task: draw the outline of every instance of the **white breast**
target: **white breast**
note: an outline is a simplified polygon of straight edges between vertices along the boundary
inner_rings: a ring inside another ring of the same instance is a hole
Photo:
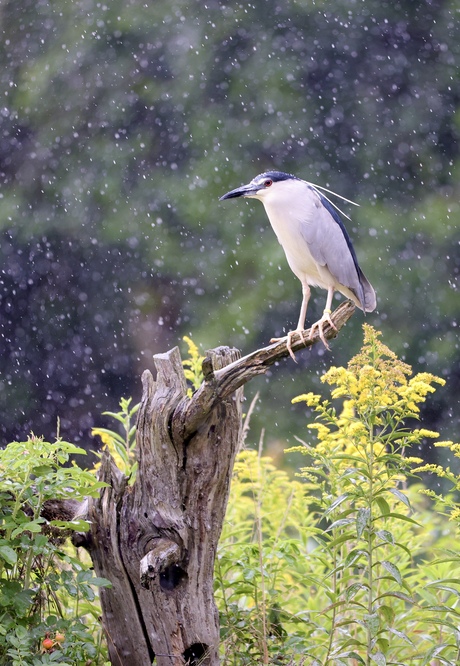
[[[288,181],[274,183],[272,187],[261,192],[260,199],[264,206],[271,225],[277,237],[285,252],[287,260],[292,271],[302,282],[306,280],[309,284],[327,288],[334,285],[335,280],[326,267],[318,265],[311,253],[302,229],[315,224],[319,209],[321,205],[319,197],[304,181]]]

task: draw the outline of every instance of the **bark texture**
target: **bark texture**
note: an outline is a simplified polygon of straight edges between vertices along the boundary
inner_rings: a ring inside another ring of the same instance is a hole
[[[129,485],[109,454],[103,454],[100,476],[108,484],[97,499],[88,499],[87,517],[91,522],[91,533],[76,538],[79,545],[85,545],[91,555],[97,575],[109,579],[113,587],[101,589],[103,620],[109,646],[110,659],[113,666],[147,666],[153,662],[159,666],[214,666],[218,665],[219,620],[213,596],[213,573],[216,550],[225,514],[233,465],[241,437],[242,386],[253,377],[266,371],[272,364],[288,355],[286,341],[280,341],[240,359],[238,351],[223,347],[210,351],[203,364],[205,380],[193,397],[188,397],[180,355],[177,349],[155,356],[157,376],[155,382],[149,370],[143,374],[143,392],[137,427],[138,472],[134,485]],[[354,305],[348,300],[331,315],[338,331],[353,313]],[[318,341],[316,336],[309,340],[307,330],[304,336],[295,336],[292,348],[295,352]],[[324,326],[325,337],[330,339],[338,333],[330,327]]]

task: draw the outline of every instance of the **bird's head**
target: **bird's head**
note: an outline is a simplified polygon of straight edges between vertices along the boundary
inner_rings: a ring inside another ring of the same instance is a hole
[[[279,171],[267,171],[257,176],[249,183],[226,193],[219,199],[222,200],[240,197],[256,198],[263,200],[266,196],[284,188],[288,182],[299,181],[295,176]]]

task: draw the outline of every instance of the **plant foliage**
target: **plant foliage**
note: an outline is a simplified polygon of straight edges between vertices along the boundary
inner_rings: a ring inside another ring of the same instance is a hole
[[[104,412],[104,414],[113,418],[121,424],[121,434],[113,430],[104,428],[92,428],[92,435],[96,435],[100,437],[103,443],[103,448],[107,450],[113,458],[118,468],[128,477],[130,486],[134,483],[136,477],[137,467],[137,463],[135,451],[136,441],[136,423],[133,424],[133,419],[140,407],[139,403],[131,407],[132,398],[122,398],[120,401],[120,408],[119,412]],[[96,469],[100,466],[97,463]]]
[[[104,484],[98,482],[92,474],[68,463],[71,455],[84,454],[84,450],[60,440],[52,444],[32,435],[26,442],[13,442],[0,452],[0,663],[6,666],[35,666],[52,663],[83,664],[89,660],[92,664],[103,663],[98,625],[99,607],[93,587],[107,585],[108,581],[94,577],[88,564],[72,554],[63,544],[71,531],[88,529],[87,522],[80,520],[55,520],[48,522],[42,515],[47,500],[82,500],[97,493]]]
[[[293,449],[308,456],[308,464],[298,473],[303,482],[291,481],[268,460],[253,452],[244,452],[237,463],[229,510],[219,551],[217,570],[218,596],[223,618],[223,655],[225,664],[309,663],[318,666],[349,664],[384,665],[388,664],[415,665],[460,663],[458,602],[460,597],[460,559],[444,552],[448,533],[441,514],[425,509],[415,486],[408,486],[407,480],[416,470],[427,471],[420,458],[409,455],[409,450],[423,450],[436,433],[409,425],[420,415],[420,406],[441,380],[426,372],[413,376],[410,367],[400,361],[380,340],[374,329],[366,325],[363,349],[345,368],[331,368],[321,380],[332,387],[330,400],[308,392],[293,401],[304,402],[317,413],[317,419],[308,425],[317,442],[305,441]],[[450,497],[448,507],[457,509],[454,499]],[[449,471],[452,482],[459,478]]]

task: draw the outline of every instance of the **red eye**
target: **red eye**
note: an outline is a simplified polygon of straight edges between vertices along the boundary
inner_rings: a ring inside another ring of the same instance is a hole
[[[264,181],[264,186],[266,187],[270,187],[272,185],[273,181],[270,179],[268,179]]]

